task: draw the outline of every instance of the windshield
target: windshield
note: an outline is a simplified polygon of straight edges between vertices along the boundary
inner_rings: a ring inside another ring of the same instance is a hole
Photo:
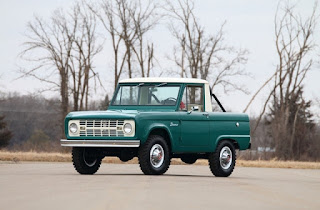
[[[124,86],[120,86],[114,100],[112,105],[131,105],[138,106],[136,105],[147,106],[176,106],[177,99],[179,92],[180,86],[173,86],[165,85],[167,86],[137,85],[126,85]]]

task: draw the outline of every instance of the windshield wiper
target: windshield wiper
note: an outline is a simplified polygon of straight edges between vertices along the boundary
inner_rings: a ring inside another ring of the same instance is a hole
[[[162,83],[158,85],[155,87],[160,87],[168,84],[166,83]]]
[[[167,83],[162,83],[158,85],[147,85],[151,87],[153,86],[154,87],[159,87],[167,85]],[[144,83],[139,83],[136,87],[144,86],[146,84]]]

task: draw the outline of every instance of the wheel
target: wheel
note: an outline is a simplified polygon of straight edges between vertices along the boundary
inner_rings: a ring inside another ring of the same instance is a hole
[[[78,173],[83,174],[93,174],[97,172],[101,164],[102,158],[98,156],[100,155],[99,154],[96,149],[92,148],[86,148],[82,147],[78,148],[77,147],[73,147],[72,152],[72,158],[74,167]]]
[[[181,157],[181,159],[184,163],[188,164],[192,164],[196,162],[197,160],[197,158],[193,156],[189,155],[187,156],[186,156]]]
[[[148,139],[145,144],[140,147],[138,152],[138,156],[140,167],[142,171],[145,175],[160,175],[165,173],[168,169],[171,161],[169,153],[169,148],[166,142],[162,136],[155,135],[151,135]]]
[[[226,177],[230,176],[234,169],[236,161],[236,157],[235,150],[233,143],[229,141],[225,140],[222,140],[218,145],[215,152],[209,154],[209,166],[212,173],[217,177]]]

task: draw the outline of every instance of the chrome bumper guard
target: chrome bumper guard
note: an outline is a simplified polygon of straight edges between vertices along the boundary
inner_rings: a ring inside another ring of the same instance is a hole
[[[139,147],[140,143],[140,140],[72,140],[62,139],[60,140],[61,146],[74,147]]]

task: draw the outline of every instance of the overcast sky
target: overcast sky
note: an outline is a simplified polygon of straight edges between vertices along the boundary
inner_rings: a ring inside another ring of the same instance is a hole
[[[226,95],[222,93],[218,93],[223,104],[228,108],[238,112],[242,111],[250,99],[252,94],[256,91],[267,78],[271,76],[274,71],[277,61],[276,53],[274,45],[274,28],[273,21],[278,2],[277,0],[200,0],[195,1],[196,13],[208,33],[214,34],[223,22],[228,21],[225,29],[227,42],[234,46],[248,49],[250,52],[247,65],[245,67],[246,71],[252,74],[253,78],[248,78],[243,81],[251,92],[251,95],[247,95],[237,92]],[[26,40],[24,36],[27,22],[32,20],[34,14],[43,17],[44,19],[49,18],[54,9],[61,7],[67,9],[75,1],[71,0],[29,0],[25,1],[17,0],[0,0],[0,25],[1,29],[0,38],[0,62],[1,66],[0,71],[0,92],[18,91],[22,94],[33,93],[43,88],[45,84],[39,82],[31,78],[15,80],[20,75],[16,72],[20,63],[17,56],[22,49],[21,44]],[[161,62],[161,68],[167,68],[171,65],[170,61],[166,60],[166,56],[171,54],[174,41],[170,33],[165,26],[159,26],[152,32],[149,35],[155,43],[156,55]],[[112,83],[108,82],[114,78],[108,78],[107,70],[111,68],[110,60],[111,54],[106,46],[104,50],[96,59],[94,64],[101,77],[109,94],[112,94]],[[320,73],[320,68],[318,63],[312,70],[305,80],[305,92],[308,99],[320,98],[320,87],[319,83]],[[292,1],[297,3],[297,10],[304,16],[311,12],[314,2],[313,0],[306,0],[302,1]],[[248,113],[253,115],[259,113],[262,103],[266,96],[266,90],[255,101]],[[101,90],[97,92],[92,92],[92,97],[96,99],[104,97],[105,92]],[[320,43],[320,38],[319,34],[320,22],[317,31],[317,42]],[[48,97],[52,97],[55,93],[46,93]],[[312,109],[318,112],[318,108],[315,105]],[[319,59],[320,57],[314,54],[314,59]],[[155,75],[159,75],[158,71]]]

